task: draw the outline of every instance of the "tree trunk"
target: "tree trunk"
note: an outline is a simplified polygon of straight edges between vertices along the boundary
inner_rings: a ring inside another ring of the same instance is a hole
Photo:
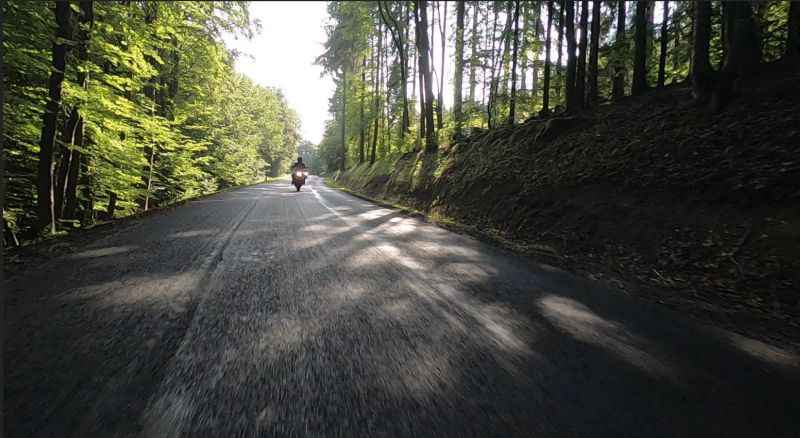
[[[110,192],[108,205],[106,213],[103,219],[108,221],[113,219],[116,208],[117,194],[113,192]]]
[[[593,0],[592,5],[591,34],[588,70],[588,92],[586,102],[593,103],[597,101],[599,97],[598,86],[598,58],[600,30],[600,22],[601,2],[597,0]]]
[[[5,217],[3,219],[3,248],[15,247],[19,246],[19,241],[17,237],[13,231],[10,227]]]
[[[77,219],[77,210],[78,204],[77,189],[82,162],[80,149],[84,146],[85,123],[84,117],[78,112],[78,121],[73,139],[73,148],[71,153],[70,166],[67,177],[64,193],[65,202],[64,217],[68,219]],[[93,1],[81,1],[79,5],[81,12],[80,22],[81,28],[78,33],[78,60],[82,63],[88,62],[88,44],[94,19]],[[77,74],[77,82],[84,90],[88,89],[88,72],[79,70]]]
[[[52,68],[49,81],[48,96],[45,111],[43,115],[37,175],[37,196],[38,230],[45,230],[49,225],[51,234],[56,231],[53,198],[53,157],[57,125],[57,119],[60,108],[63,83],[66,67],[66,60],[69,46],[66,42],[71,39],[70,24],[70,2],[56,2],[54,9],[55,20],[57,25],[55,39],[52,48]]]
[[[408,84],[408,50],[401,33],[401,29],[398,23],[391,14],[388,6],[385,1],[379,1],[378,4],[381,16],[384,23],[391,33],[392,39],[397,49],[400,62],[401,88],[402,102],[402,116],[400,136],[402,142],[406,133],[410,131],[410,121],[407,84]],[[405,40],[408,41],[408,26],[406,26],[406,31]],[[406,14],[409,9],[406,8]]]
[[[150,204],[150,195],[152,188],[154,168],[156,152],[156,145],[154,145],[150,148],[149,167],[148,174],[146,184],[146,192],[143,209],[145,212],[149,210]]]
[[[790,2],[788,21],[788,32],[786,42],[786,51],[783,58],[786,59],[788,64],[794,66],[800,57],[800,1],[795,0]]]
[[[71,154],[70,167],[67,177],[65,191],[65,196],[64,217],[68,219],[77,219],[76,213],[78,204],[77,193],[77,187],[80,173],[82,166],[81,161],[81,153],[76,149],[72,149]],[[75,134],[75,146],[82,147],[84,139],[84,132],[85,130],[83,117],[79,118]]]
[[[694,95],[697,100],[703,101],[707,100],[711,93],[711,89],[715,74],[710,64],[709,58],[711,31],[711,3],[704,1],[695,1],[694,6],[695,14],[694,18],[691,62],[690,71],[692,82]]]
[[[498,61],[496,53],[496,40],[497,42],[496,33],[499,15],[497,12],[497,7],[498,3],[493,3],[494,9],[494,17],[491,37],[492,41],[491,55],[492,59],[491,60],[489,88],[489,94],[487,104],[487,120],[489,129],[493,128],[493,119],[494,103],[496,99],[497,87],[497,73],[496,73]]]
[[[519,45],[519,0],[514,0],[514,14],[513,18],[514,22],[513,45],[511,75],[511,84],[510,107],[508,122],[509,125],[514,125],[516,121],[516,79],[517,61]]]
[[[668,41],[668,29],[669,7],[669,1],[663,1],[663,12],[662,16],[660,49],[658,79],[658,87],[663,89],[665,82],[665,72]]]
[[[456,129],[456,133],[459,133],[463,122],[462,109],[462,93],[463,81],[464,59],[464,26],[465,4],[464,0],[456,0],[457,16],[455,42],[455,62],[454,85],[454,103],[453,110]]]
[[[761,59],[761,44],[755,29],[750,2],[724,2],[725,9],[724,14],[725,56],[722,70],[737,77],[745,77],[753,75],[758,69]]]
[[[536,53],[531,57],[526,56],[530,61],[529,69],[532,71],[531,80],[530,92],[524,96],[530,96],[530,110],[532,114],[535,110],[537,99],[537,95],[539,91],[540,66],[540,62],[538,58],[538,50],[540,50],[539,42],[543,40],[544,36],[544,31],[541,18],[541,10],[537,6],[533,11],[533,41],[536,41]],[[527,52],[530,52],[531,47],[530,38],[529,39],[528,49],[523,49]],[[531,8],[530,3],[526,9]]]
[[[469,101],[473,103],[475,102],[475,91],[477,83],[477,79],[476,74],[478,58],[477,57],[477,52],[479,37],[477,30],[479,5],[479,1],[475,1],[473,7],[472,33],[471,36],[471,51],[469,81],[470,88],[469,95]]]
[[[513,0],[508,0],[506,10],[506,21],[502,35],[503,43],[503,50],[501,58],[502,62],[502,72],[500,78],[501,82],[500,93],[501,96],[508,96],[508,87],[510,75],[509,69],[510,65],[510,60],[512,29],[512,22],[513,16],[512,12],[513,8]]]
[[[551,70],[551,64],[550,55],[551,47],[552,25],[553,4],[553,0],[547,0],[547,28],[546,39],[544,76],[543,93],[543,104],[541,112],[542,115],[548,115],[549,113]]]
[[[437,129],[441,130],[443,127],[443,105],[444,73],[446,49],[446,34],[447,12],[447,0],[444,0],[444,19],[441,13],[439,14],[440,24],[440,31],[441,37],[440,41],[441,53],[441,62],[439,76],[439,84],[437,102],[437,110],[436,114],[437,120]],[[437,4],[437,11],[438,9],[438,2]]]
[[[527,3],[522,3],[520,6],[520,12],[522,23],[520,31],[521,35],[521,39],[518,57],[519,55],[520,77],[520,84],[519,89],[524,95],[527,91],[528,60],[529,38],[528,39],[529,31],[529,27],[528,23],[529,19],[529,15],[528,8],[525,7]]]
[[[565,29],[567,44],[567,67],[565,83],[566,103],[566,108],[567,112],[573,112],[579,107],[576,86],[576,66],[577,62],[576,51],[577,45],[574,26],[575,22],[574,9],[574,2],[567,0],[565,2],[566,11],[565,22]]]
[[[93,215],[94,201],[91,184],[91,176],[89,171],[91,164],[91,156],[87,154],[81,154],[80,181],[80,185],[82,189],[81,216],[81,221],[85,222],[90,219],[93,219]],[[65,213],[66,217],[70,218],[69,211],[69,197],[68,199]]]
[[[78,108],[73,108],[70,112],[69,118],[63,129],[62,138],[63,149],[55,183],[54,198],[54,205],[53,210],[56,218],[61,217],[61,213],[63,209],[63,203],[64,195],[72,158],[74,151],[72,147],[79,119]]]
[[[623,98],[625,94],[625,72],[624,65],[621,60],[623,47],[625,43],[626,15],[626,4],[624,0],[617,1],[618,8],[617,13],[617,24],[615,45],[616,57],[614,69],[614,78],[612,92],[612,99],[616,101]]]
[[[558,31],[557,57],[556,68],[556,75],[558,79],[556,82],[556,96],[558,100],[557,107],[562,103],[561,101],[563,93],[564,83],[564,76],[562,64],[563,43],[564,35],[564,28],[565,0],[560,0]]]
[[[365,86],[366,78],[366,57],[362,57],[361,80],[360,104],[359,113],[359,164],[363,164],[365,161],[365,125],[366,121],[364,107],[364,100],[366,92]]]
[[[586,56],[588,37],[588,0],[583,0],[581,3],[580,26],[580,34],[576,78],[576,83],[575,87],[576,91],[576,104],[580,107],[584,107],[585,100],[586,66]]]
[[[342,73],[342,108],[341,131],[341,150],[340,171],[344,171],[346,167],[347,150],[346,141],[346,96],[347,78],[347,74],[346,69],[343,68]]]
[[[371,151],[370,164],[372,165],[376,160],[376,156],[378,136],[378,131],[380,119],[379,110],[380,112],[380,85],[382,80],[381,76],[382,72],[382,58],[381,53],[383,49],[383,32],[379,23],[378,32],[378,38],[376,58],[377,58],[377,73],[373,72],[373,77],[377,76],[375,81],[374,100],[374,106],[373,135]]]
[[[636,4],[635,27],[634,69],[633,74],[632,95],[637,95],[648,90],[647,77],[647,68],[646,64],[647,56],[647,36],[648,32],[647,23],[647,1],[638,0]]]
[[[432,88],[432,80],[431,69],[429,63],[429,55],[430,49],[428,35],[427,4],[427,0],[418,0],[416,9],[418,20],[417,26],[418,32],[419,66],[423,81],[424,91],[424,98],[421,100],[425,102],[424,109],[426,151],[430,152],[434,152],[438,149],[434,133],[434,118],[432,100],[433,93]]]

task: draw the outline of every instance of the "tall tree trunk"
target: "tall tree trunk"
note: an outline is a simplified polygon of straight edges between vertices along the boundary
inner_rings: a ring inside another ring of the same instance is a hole
[[[734,84],[738,78],[752,76],[758,69],[761,59],[761,45],[756,33],[752,17],[752,10],[749,2],[723,2],[723,38],[725,53],[721,69],[717,75],[714,92],[715,104],[717,108],[724,108],[734,97]]]
[[[491,56],[490,78],[489,85],[489,93],[487,105],[487,120],[489,129],[493,128],[493,113],[495,106],[494,102],[496,101],[497,87],[498,82],[496,73],[499,63],[496,51],[496,33],[499,15],[497,5],[500,3],[493,3],[494,10],[493,25],[491,37],[492,41]]]
[[[366,81],[366,57],[362,57],[361,80],[360,104],[359,113],[359,153],[359,164],[363,164],[365,161],[365,145],[366,137],[365,126],[366,122],[364,106],[364,102],[366,91],[365,85]]]
[[[81,217],[81,221],[85,222],[89,220],[93,220],[94,198],[92,187],[91,174],[89,172],[92,160],[90,155],[86,154],[81,154],[80,181],[80,185],[82,188]],[[69,203],[67,206],[67,215],[69,210]]]
[[[454,95],[454,104],[453,109],[456,129],[456,133],[459,133],[463,122],[462,109],[462,95],[463,81],[464,59],[464,26],[465,4],[464,0],[456,0],[457,15],[456,20],[455,51]]]
[[[508,125],[514,125],[516,121],[516,79],[517,61],[519,45],[519,0],[514,0],[514,14],[513,18],[514,22],[513,45],[511,75],[511,85],[510,108],[508,120]]]
[[[530,108],[531,112],[535,111],[537,96],[539,90],[540,66],[540,62],[538,59],[538,53],[540,49],[540,43],[544,38],[544,31],[541,18],[541,11],[538,5],[532,10],[533,18],[533,31],[532,38],[535,42],[536,51],[533,57],[530,57],[530,68],[532,71],[531,84],[529,96],[530,96]],[[530,51],[530,47],[533,43],[529,43],[527,51]],[[532,5],[529,3],[526,9],[530,9]]]
[[[667,52],[668,42],[668,29],[669,7],[669,1],[663,1],[663,10],[661,27],[660,48],[659,60],[658,83],[658,88],[663,88],[665,83],[665,72]]]
[[[51,234],[55,232],[55,216],[53,200],[53,158],[57,126],[57,118],[60,110],[66,60],[69,49],[67,42],[71,39],[70,24],[70,2],[56,2],[54,8],[55,21],[57,25],[54,42],[52,48],[52,68],[49,81],[48,96],[45,111],[43,115],[37,175],[37,196],[38,230],[45,230],[49,225]]]
[[[562,62],[564,31],[564,24],[565,6],[566,0],[560,0],[559,17],[558,28],[557,26],[558,34],[557,54],[556,67],[556,75],[558,80],[556,82],[556,96],[558,100],[557,106],[560,105],[563,96],[564,82],[565,84]]]
[[[65,189],[65,204],[63,217],[70,219],[77,219],[76,213],[78,204],[77,193],[77,187],[79,179],[79,173],[82,167],[81,161],[81,153],[76,149],[72,149],[71,154],[70,165],[67,177]],[[84,138],[84,120],[81,116],[78,121],[78,125],[75,132],[74,143],[76,147],[82,147]]]
[[[566,108],[567,112],[573,112],[579,107],[576,86],[576,68],[577,60],[576,53],[577,45],[574,26],[575,22],[574,9],[574,2],[567,0],[565,2],[566,11],[565,22],[565,29],[567,44],[567,67],[565,83],[566,103]]]
[[[634,69],[633,74],[632,95],[640,94],[648,89],[647,78],[647,68],[646,64],[647,56],[647,37],[648,33],[647,6],[647,1],[638,0],[636,4],[635,27]]]
[[[587,103],[593,103],[599,99],[598,84],[598,58],[600,30],[600,22],[601,2],[597,0],[593,0],[592,5],[591,34],[590,49],[588,69],[588,84]]]
[[[528,59],[529,40],[528,35],[529,35],[528,14],[527,2],[520,4],[520,12],[522,23],[520,31],[521,39],[518,57],[519,55],[520,77],[520,84],[519,89],[523,94],[527,93]]]
[[[70,112],[70,116],[63,128],[62,135],[62,139],[63,149],[55,183],[54,198],[54,205],[53,210],[56,218],[61,217],[64,195],[73,153],[74,149],[72,147],[74,140],[76,130],[79,120],[78,108],[73,108]]]
[[[618,7],[617,12],[617,22],[615,46],[616,58],[614,62],[614,78],[612,92],[612,100],[618,100],[623,98],[625,94],[625,69],[622,60],[622,50],[625,44],[626,18],[626,2],[623,0],[617,2]]]
[[[545,62],[544,73],[543,96],[543,104],[541,112],[542,115],[548,115],[550,111],[549,109],[550,103],[551,62],[550,58],[552,29],[553,0],[547,0],[547,28],[545,48]]]
[[[585,102],[586,64],[586,57],[588,37],[588,0],[583,0],[581,3],[580,26],[580,35],[576,77],[576,84],[575,88],[576,92],[576,103],[579,107],[583,107]]]
[[[65,200],[64,217],[68,219],[77,219],[77,209],[78,205],[77,192],[80,171],[83,168],[80,149],[84,147],[85,129],[85,121],[83,115],[79,111],[77,124],[73,140],[73,148],[71,152],[70,166],[67,177],[64,193]],[[81,27],[78,33],[78,60],[84,65],[88,60],[88,43],[94,21],[93,1],[81,1],[79,5],[81,12],[80,21]],[[77,74],[77,82],[84,90],[88,90],[88,73],[80,68]]]
[[[788,30],[786,42],[786,50],[784,57],[788,64],[792,66],[797,63],[800,58],[800,1],[795,0],[790,2],[788,18]]]
[[[475,103],[476,99],[475,95],[475,91],[477,83],[477,78],[476,73],[478,60],[477,55],[477,51],[479,39],[478,30],[478,21],[479,1],[475,0],[473,7],[472,34],[471,35],[471,51],[469,81],[470,90],[469,93],[469,101]]]
[[[382,58],[381,54],[383,49],[383,32],[379,23],[378,32],[378,37],[376,57],[377,59],[377,72],[373,71],[373,78],[375,78],[374,105],[373,135],[370,160],[370,164],[374,164],[376,160],[376,154],[377,148],[379,123],[381,118],[379,112],[381,107],[380,104],[380,91],[382,68]]]
[[[341,130],[341,150],[340,171],[344,171],[346,168],[347,148],[346,141],[346,100],[347,78],[347,73],[346,68],[342,68],[342,107]]]
[[[442,18],[442,13],[439,14],[440,26],[440,32],[441,36],[440,40],[441,54],[441,62],[439,76],[439,84],[437,102],[437,110],[436,114],[437,120],[437,129],[443,129],[443,99],[444,79],[445,73],[444,69],[445,65],[446,47],[447,4],[447,0],[444,0],[444,18]],[[437,11],[438,9],[438,2],[437,4]]]
[[[406,133],[410,131],[410,126],[409,103],[407,86],[408,82],[408,53],[406,41],[408,41],[408,25],[406,25],[405,42],[403,38],[402,31],[397,21],[391,14],[388,6],[385,1],[378,1],[379,9],[383,22],[389,30],[393,41],[398,52],[398,57],[400,61],[401,88],[402,104],[402,115],[400,136],[401,142],[404,138]],[[408,8],[406,6],[406,23],[408,24]]]
[[[425,127],[426,151],[430,152],[434,152],[438,149],[434,133],[435,131],[432,98],[433,94],[431,68],[429,64],[429,56],[430,48],[428,36],[427,0],[419,0],[417,10],[418,48],[420,53],[419,58],[419,66],[423,81],[424,91],[424,98],[421,100],[425,101],[424,110]]]
[[[739,77],[751,76],[758,68],[761,61],[761,45],[754,24],[750,2],[724,2],[724,9],[725,56],[723,66],[723,71]]]
[[[715,77],[715,73],[711,66],[709,59],[711,31],[711,3],[704,1],[694,1],[694,8],[693,39],[691,44],[692,50],[690,73],[692,81],[694,95],[697,100],[703,101],[707,100],[711,93],[711,88]]]
[[[501,96],[508,96],[508,87],[510,75],[509,71],[510,65],[510,56],[511,48],[513,8],[514,4],[513,0],[508,0],[506,10],[506,21],[502,36],[503,42],[503,50],[501,58],[502,62],[502,71],[500,79],[501,83],[500,92]]]

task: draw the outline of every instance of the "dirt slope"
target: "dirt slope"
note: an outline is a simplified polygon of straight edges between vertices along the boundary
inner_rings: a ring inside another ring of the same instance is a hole
[[[743,88],[735,103],[721,114],[693,105],[689,88],[677,86],[600,107],[577,116],[529,121],[519,126],[489,131],[476,130],[463,141],[443,147],[435,159],[415,152],[387,157],[374,166],[360,165],[336,177],[339,183],[366,194],[398,202],[437,217],[447,217],[511,243],[524,253],[550,253],[555,264],[565,264],[608,279],[630,292],[647,295],[716,320],[734,322],[739,326],[766,327],[796,339],[800,310],[800,115],[800,75]]]

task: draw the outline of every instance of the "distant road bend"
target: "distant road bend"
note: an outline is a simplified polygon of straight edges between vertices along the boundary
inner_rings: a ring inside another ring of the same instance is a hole
[[[318,177],[297,194],[287,181],[253,186],[204,198],[117,226],[75,251],[15,274],[5,285],[5,436],[190,437],[210,436],[375,437],[525,437],[574,436],[775,437],[800,435],[800,358],[793,352],[697,323],[655,303],[609,291],[589,281],[379,207],[324,186]]]

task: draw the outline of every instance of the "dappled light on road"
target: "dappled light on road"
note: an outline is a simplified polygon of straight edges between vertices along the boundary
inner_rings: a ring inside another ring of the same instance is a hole
[[[660,375],[674,377],[675,371],[664,355],[650,352],[656,350],[653,345],[631,333],[620,323],[606,320],[595,314],[584,305],[571,299],[554,295],[546,295],[538,300],[538,305],[543,314],[557,326],[581,341],[590,343],[601,347],[617,354],[631,364],[647,372]]]

